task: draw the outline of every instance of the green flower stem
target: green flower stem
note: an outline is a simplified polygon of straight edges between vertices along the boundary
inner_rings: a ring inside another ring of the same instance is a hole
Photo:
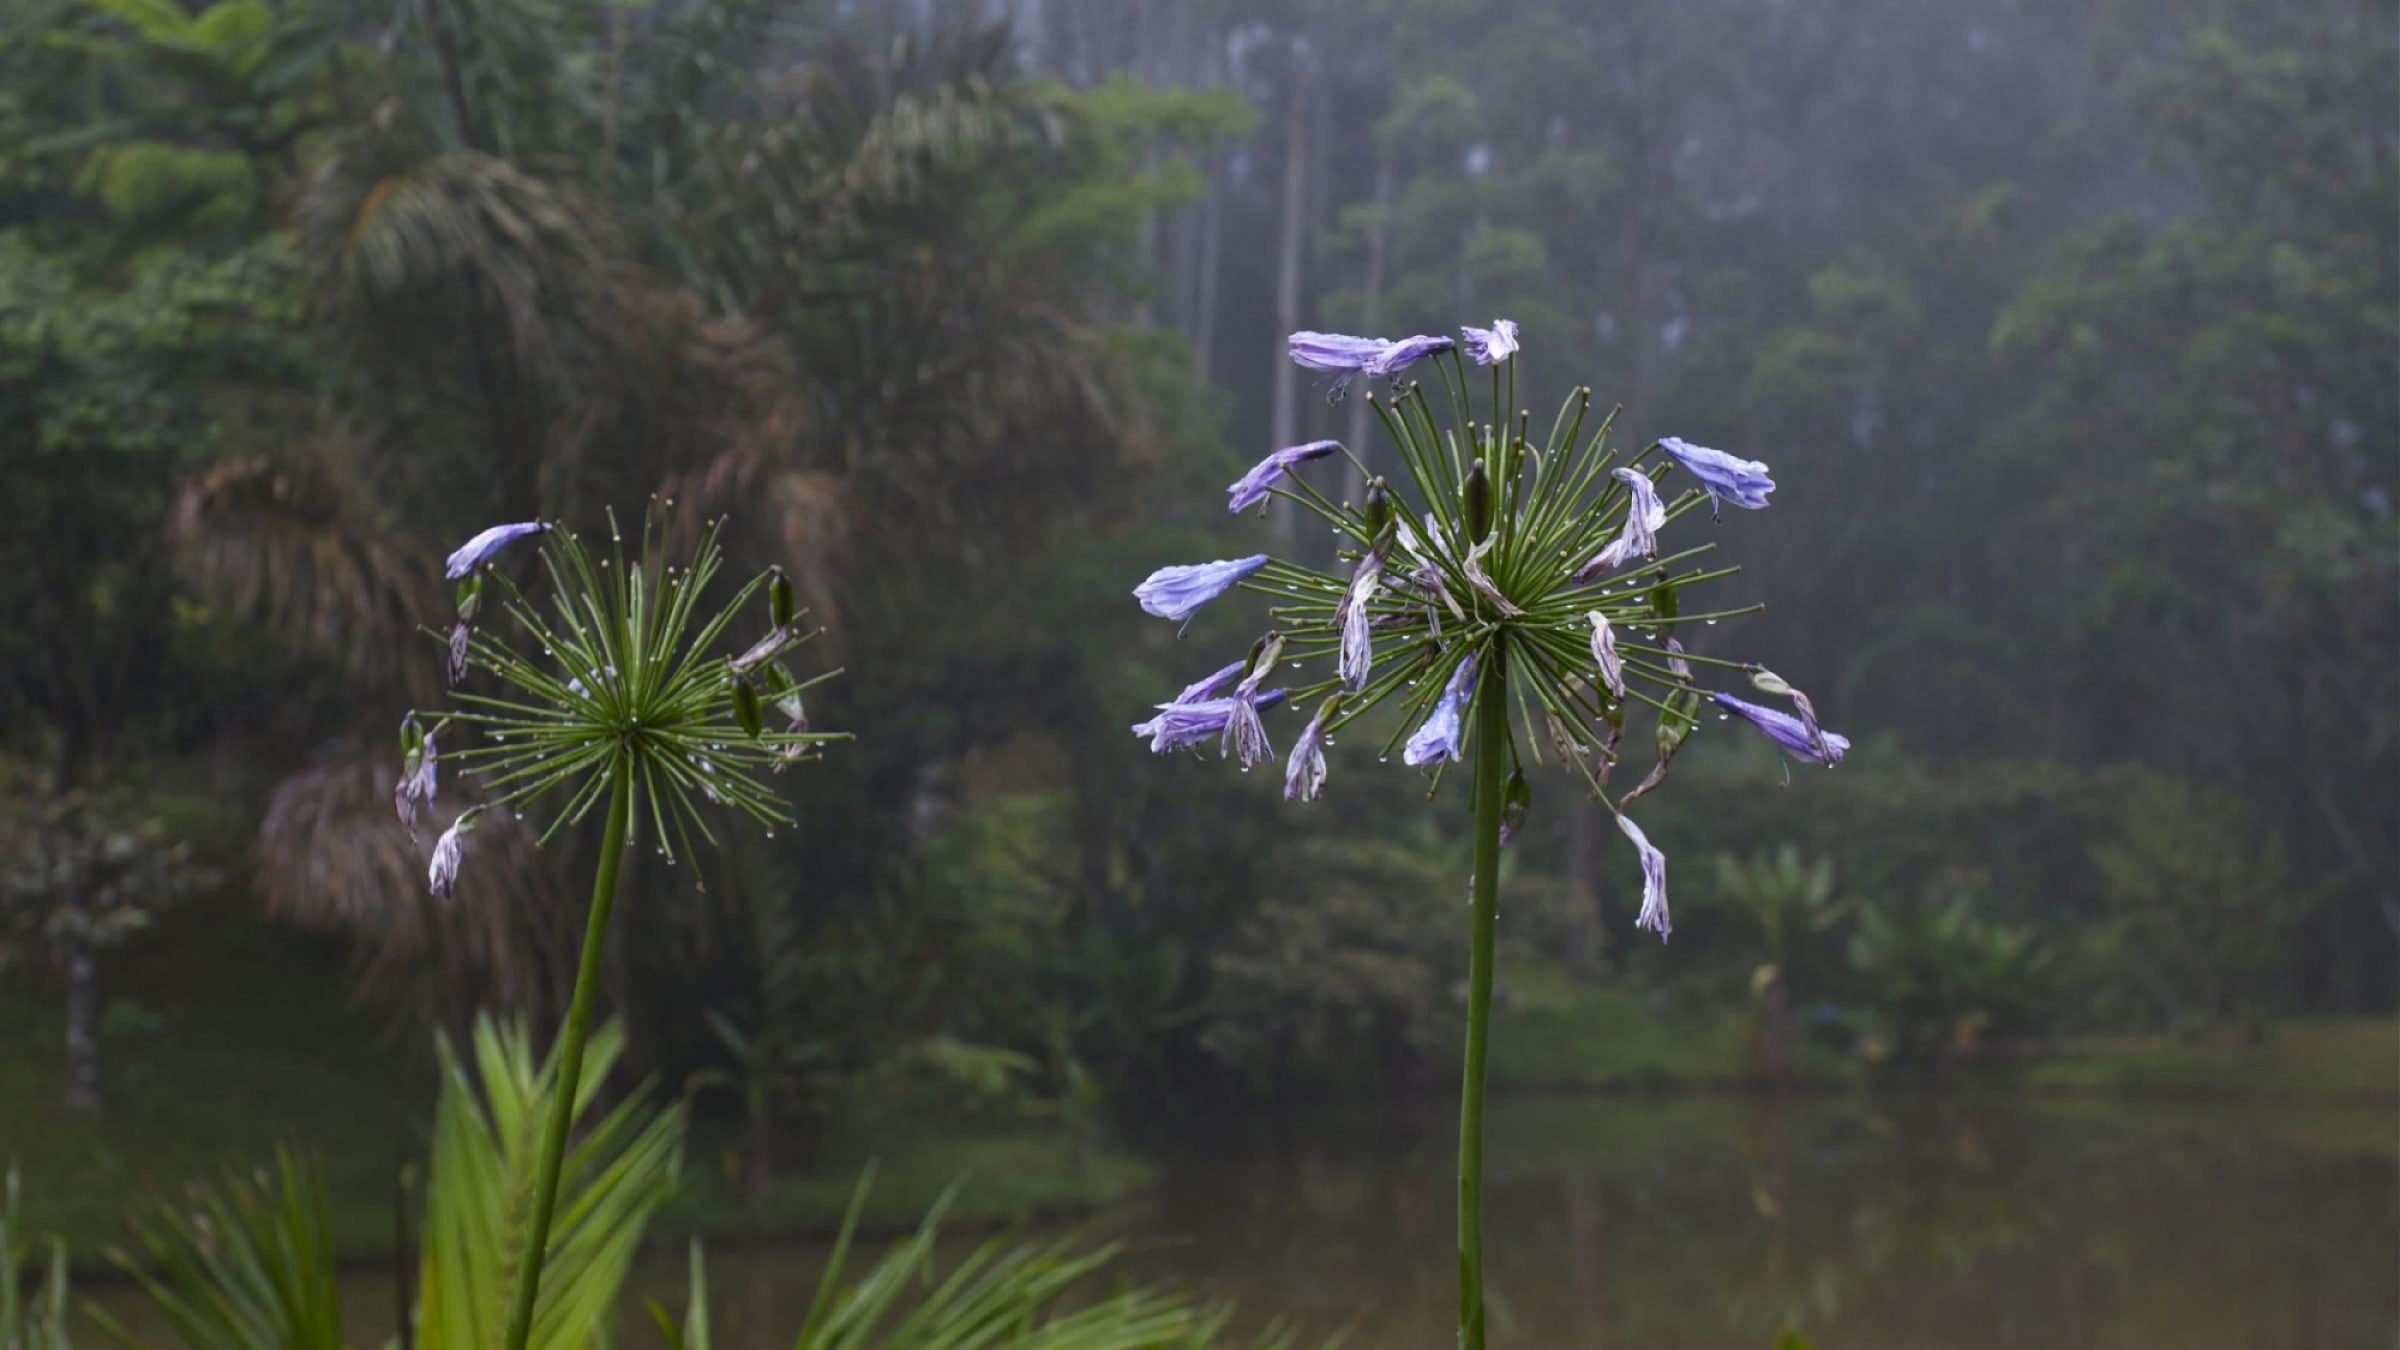
[[[1460,1271],[1459,1350],[1483,1350],[1485,1342],[1482,1203],[1485,1070],[1493,979],[1496,899],[1504,775],[1511,748],[1507,711],[1508,682],[1496,644],[1477,680],[1474,740],[1475,861],[1472,888],[1472,934],[1459,1148],[1459,1253]]]
[[[507,1350],[525,1350],[531,1330],[566,1141],[580,1087],[580,1074],[588,1027],[622,851],[629,826],[633,766],[622,757],[611,768],[611,796],[575,988],[557,1053],[558,1071],[552,1086],[552,1103],[540,1143],[531,1214],[518,1267],[506,1340]]]

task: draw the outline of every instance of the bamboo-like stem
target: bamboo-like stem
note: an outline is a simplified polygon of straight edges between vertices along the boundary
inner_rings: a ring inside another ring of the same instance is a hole
[[[528,1227],[518,1265],[505,1344],[508,1350],[525,1350],[531,1330],[566,1141],[580,1087],[580,1071],[621,856],[629,826],[633,765],[622,757],[611,769],[611,796],[575,988],[557,1052],[557,1071],[552,1084],[553,1098],[541,1140]]]
[[[1492,992],[1503,779],[1511,746],[1507,707],[1508,682],[1500,644],[1493,644],[1478,678],[1475,700],[1474,758],[1475,858],[1471,896],[1471,953],[1459,1144],[1459,1350],[1483,1350],[1485,1343],[1482,1200],[1485,1069]]]

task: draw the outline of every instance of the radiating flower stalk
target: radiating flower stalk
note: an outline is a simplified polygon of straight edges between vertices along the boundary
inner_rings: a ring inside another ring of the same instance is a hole
[[[493,685],[458,689],[455,707],[433,722],[413,711],[402,726],[404,769],[393,799],[404,827],[434,803],[436,734],[455,725],[480,737],[478,745],[444,749],[441,757],[478,782],[483,802],[460,813],[436,843],[427,873],[431,894],[448,901],[468,860],[469,836],[490,811],[549,810],[541,843],[603,810],[600,851],[574,992],[559,1044],[562,1083],[578,1081],[622,851],[646,828],[669,865],[716,841],[708,808],[727,808],[771,830],[793,819],[766,777],[816,757],[822,744],[848,737],[809,728],[804,692],[839,671],[800,678],[785,659],[814,636],[781,569],[762,571],[712,609],[706,595],[722,567],[718,522],[707,527],[687,565],[668,563],[664,541],[672,503],[654,503],[631,559],[611,514],[608,547],[597,559],[578,536],[554,524],[527,522],[485,529],[449,558],[448,576],[459,584],[457,621],[444,639],[452,685],[480,669]],[[575,1091],[555,1093],[544,1127],[505,1339],[508,1350],[524,1350],[535,1310]],[[549,603],[537,603],[492,564],[516,540],[538,535]],[[487,595],[514,631],[508,639],[489,632]]]
[[[1134,591],[1147,612],[1182,623],[1235,588],[1268,596],[1270,627],[1246,657],[1191,685],[1133,730],[1160,753],[1212,743],[1247,768],[1275,753],[1260,713],[1281,702],[1308,714],[1283,774],[1286,799],[1315,801],[1329,780],[1326,748],[1350,725],[1387,703],[1399,713],[1382,748],[1430,777],[1429,799],[1454,765],[1466,764],[1475,819],[1470,965],[1459,1165],[1460,1346],[1483,1347],[1482,1139],[1499,851],[1526,826],[1534,799],[1525,764],[1541,765],[1544,746],[1632,842],[1644,882],[1637,927],[1669,936],[1666,858],[1633,821],[1628,808],[1660,784],[1708,701],[1749,721],[1794,759],[1826,766],[1838,763],[1849,742],[1820,728],[1807,697],[1762,667],[1687,652],[1677,632],[1763,607],[1695,608],[1689,598],[1740,570],[1712,563],[1713,543],[1665,544],[1670,525],[1699,506],[1762,509],[1774,485],[1763,464],[1670,437],[1627,455],[1608,443],[1615,411],[1593,418],[1589,388],[1571,392],[1537,440],[1530,413],[1514,409],[1519,329],[1502,319],[1453,338],[1420,335],[1396,341],[1307,332],[1290,336],[1292,360],[1329,376],[1329,398],[1341,399],[1354,383],[1390,382],[1365,391],[1399,466],[1398,483],[1373,475],[1349,448],[1325,441],[1275,451],[1228,488],[1235,513],[1280,496],[1322,520],[1343,540],[1332,572],[1262,555],[1159,569]],[[1367,486],[1360,502],[1334,501],[1307,483],[1304,466],[1337,453],[1349,457]],[[1633,720],[1651,723],[1654,766],[1636,787],[1612,797],[1609,784]],[[1761,694],[1790,700],[1796,716],[1701,688],[1694,667],[1745,677]],[[1406,374],[1421,365],[1432,369],[1431,385]]]

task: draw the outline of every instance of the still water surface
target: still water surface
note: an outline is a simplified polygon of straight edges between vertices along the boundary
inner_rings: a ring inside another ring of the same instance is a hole
[[[2081,1102],[2042,1103],[1803,1099],[1782,1110],[1761,1098],[1730,1097],[1529,1099],[1496,1104],[1489,1132],[1494,1346],[1766,1349],[1781,1324],[1800,1326],[1822,1350],[2391,1350],[2400,1345],[2400,1126],[2391,1107],[2311,1108]],[[1246,1326],[1277,1312],[1315,1334],[1347,1329],[1353,1348],[1439,1350],[1453,1344],[1451,1116],[1432,1110],[1197,1122],[1161,1154],[1160,1185],[1094,1226],[1131,1242],[1128,1271],[1240,1301]],[[789,1346],[824,1255],[822,1247],[722,1247],[709,1258],[719,1350]],[[386,1281],[362,1276],[346,1299],[362,1345],[380,1344],[391,1325]],[[639,1293],[681,1306],[683,1257],[661,1252],[642,1267]],[[620,1347],[656,1346],[656,1332],[630,1310]]]

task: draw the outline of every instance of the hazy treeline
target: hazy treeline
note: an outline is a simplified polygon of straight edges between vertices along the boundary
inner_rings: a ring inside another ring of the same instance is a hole
[[[1775,966],[1810,972],[1824,1038],[1939,1045],[1953,1028],[2164,1027],[2391,1003],[2400,846],[2394,807],[2400,203],[2389,17],[2370,4],[2033,0],[1967,9],[1872,0],[1480,6],[1444,1],[568,6],[530,0],[6,2],[0,101],[0,486],[20,522],[0,543],[0,703],[15,795],[71,805],[8,820],[67,860],[10,879],[10,949],[60,959],[90,1054],[93,956],[207,881],[185,858],[111,871],[187,838],[235,885],[213,904],[354,934],[369,996],[453,1024],[479,1005],[556,1011],[577,925],[572,851],[496,827],[454,905],[424,897],[422,851],[391,820],[389,728],[440,679],[438,558],[483,524],[540,515],[591,529],[661,493],[688,519],[729,511],[738,561],[792,567],[844,673],[811,715],[860,739],[789,782],[802,827],[735,845],[705,872],[638,866],[611,975],[640,1062],[798,1086],[805,1104],[971,1089],[1089,1115],[1114,1091],[1287,1082],[1310,1069],[1400,1083],[1449,1043],[1456,802],[1360,772],[1316,812],[1216,766],[1154,765],[1124,727],[1244,635],[1149,622],[1124,594],[1143,572],[1297,523],[1229,521],[1197,505],[1269,447],[1329,435],[1376,454],[1358,401],[1330,405],[1282,356],[1294,327],[1400,334],[1510,317],[1524,326],[1531,415],[1588,382],[1629,444],[1672,433],[1770,462],[1775,508],[1726,521],[1721,547],[1773,590],[1744,631],[1859,749],[1780,794],[1765,762],[1703,734],[1652,834],[1681,860],[1676,944],[1635,949],[1621,858],[1563,777],[1538,784],[1517,956],[1733,1007],[1784,904],[1817,916]],[[1710,865],[1788,842],[1837,880],[1750,864]]]

